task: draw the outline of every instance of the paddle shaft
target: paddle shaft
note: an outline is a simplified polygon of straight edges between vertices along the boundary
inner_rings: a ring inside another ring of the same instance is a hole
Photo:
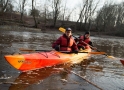
[[[20,51],[25,51],[29,52],[34,51],[41,51],[45,52],[54,51],[52,50],[39,50],[27,49],[22,49],[21,47]],[[79,53],[83,53],[96,54],[105,54],[105,52],[87,52],[83,51],[85,52],[77,52]],[[76,53],[72,51],[73,52],[67,51],[57,51],[63,53],[69,53],[67,54],[72,53]]]
[[[51,51],[53,50],[42,50],[30,49],[23,48],[19,48],[20,51],[30,51],[28,52],[35,51],[41,51],[46,52]]]
[[[77,52],[79,53],[83,53],[94,54],[105,54],[105,52]],[[76,53],[72,51],[73,52],[65,51],[60,51],[58,52],[65,53]]]

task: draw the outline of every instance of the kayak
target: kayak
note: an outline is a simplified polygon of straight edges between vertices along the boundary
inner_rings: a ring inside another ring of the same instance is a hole
[[[120,61],[124,66],[124,60],[120,60]]]
[[[69,53],[71,54],[59,52],[54,50],[50,51],[42,52],[38,52],[26,54],[12,55],[6,55],[4,56],[6,61],[15,68],[21,71],[27,71],[41,68],[48,67],[59,64],[70,63],[78,63],[82,61],[84,59],[89,58],[87,57],[91,54],[87,53],[92,51],[90,50],[92,49],[88,48],[90,49],[79,51],[83,53],[74,54],[76,53]]]
[[[68,62],[73,63],[78,63],[84,59],[85,59],[90,55],[89,53],[85,53],[85,52],[91,52],[91,49],[87,49],[89,50],[81,51],[84,52],[84,53],[78,53],[79,54],[71,53],[72,54],[63,53],[53,50],[54,51],[43,52],[39,52],[26,54],[12,55],[6,55],[4,56],[8,63],[14,67],[15,68],[21,71],[25,71],[32,70],[40,68],[48,67],[59,64],[68,63]]]

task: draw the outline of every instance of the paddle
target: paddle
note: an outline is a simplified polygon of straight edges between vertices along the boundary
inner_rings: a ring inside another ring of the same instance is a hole
[[[64,33],[65,33],[66,30],[64,28],[60,27],[59,30],[60,31]],[[115,58],[112,56],[110,56],[106,53],[102,54],[110,58]],[[90,45],[84,42],[82,42],[88,45],[92,48],[94,47]],[[73,34],[72,36],[77,39],[77,36],[76,38]],[[98,52],[102,52],[100,51],[97,49]]]
[[[29,49],[19,48],[20,51],[25,51],[29,52],[34,51],[42,51],[46,52],[47,51],[52,51],[50,50],[39,50]]]
[[[19,48],[20,51],[25,51],[29,52],[34,51],[44,51],[42,52],[53,51],[51,50],[39,50],[29,49]],[[79,53],[83,53],[96,54],[105,54],[105,52],[77,52]],[[65,53],[73,53],[75,52],[64,51],[60,51],[58,52]]]

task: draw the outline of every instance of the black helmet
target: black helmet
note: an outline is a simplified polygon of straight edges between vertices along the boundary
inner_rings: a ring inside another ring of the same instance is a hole
[[[70,28],[66,28],[66,31],[72,31],[72,29]]]
[[[86,31],[85,34],[90,34],[90,32],[88,31]]]

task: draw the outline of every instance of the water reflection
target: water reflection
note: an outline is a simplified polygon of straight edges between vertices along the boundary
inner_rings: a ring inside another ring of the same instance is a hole
[[[69,71],[70,67],[70,64],[65,64],[67,65],[59,65],[51,67],[48,67],[40,69],[30,71],[26,72],[22,72],[16,79],[13,83],[9,88],[9,90],[18,90],[16,89],[21,90],[25,90],[25,88],[26,88],[33,84],[40,84],[45,81],[44,80],[44,79],[49,77],[50,76],[54,74],[60,73],[61,71],[61,75],[59,75],[63,78],[64,75],[64,80],[67,75],[67,72],[66,75],[62,72],[64,72],[64,69],[68,69]]]

